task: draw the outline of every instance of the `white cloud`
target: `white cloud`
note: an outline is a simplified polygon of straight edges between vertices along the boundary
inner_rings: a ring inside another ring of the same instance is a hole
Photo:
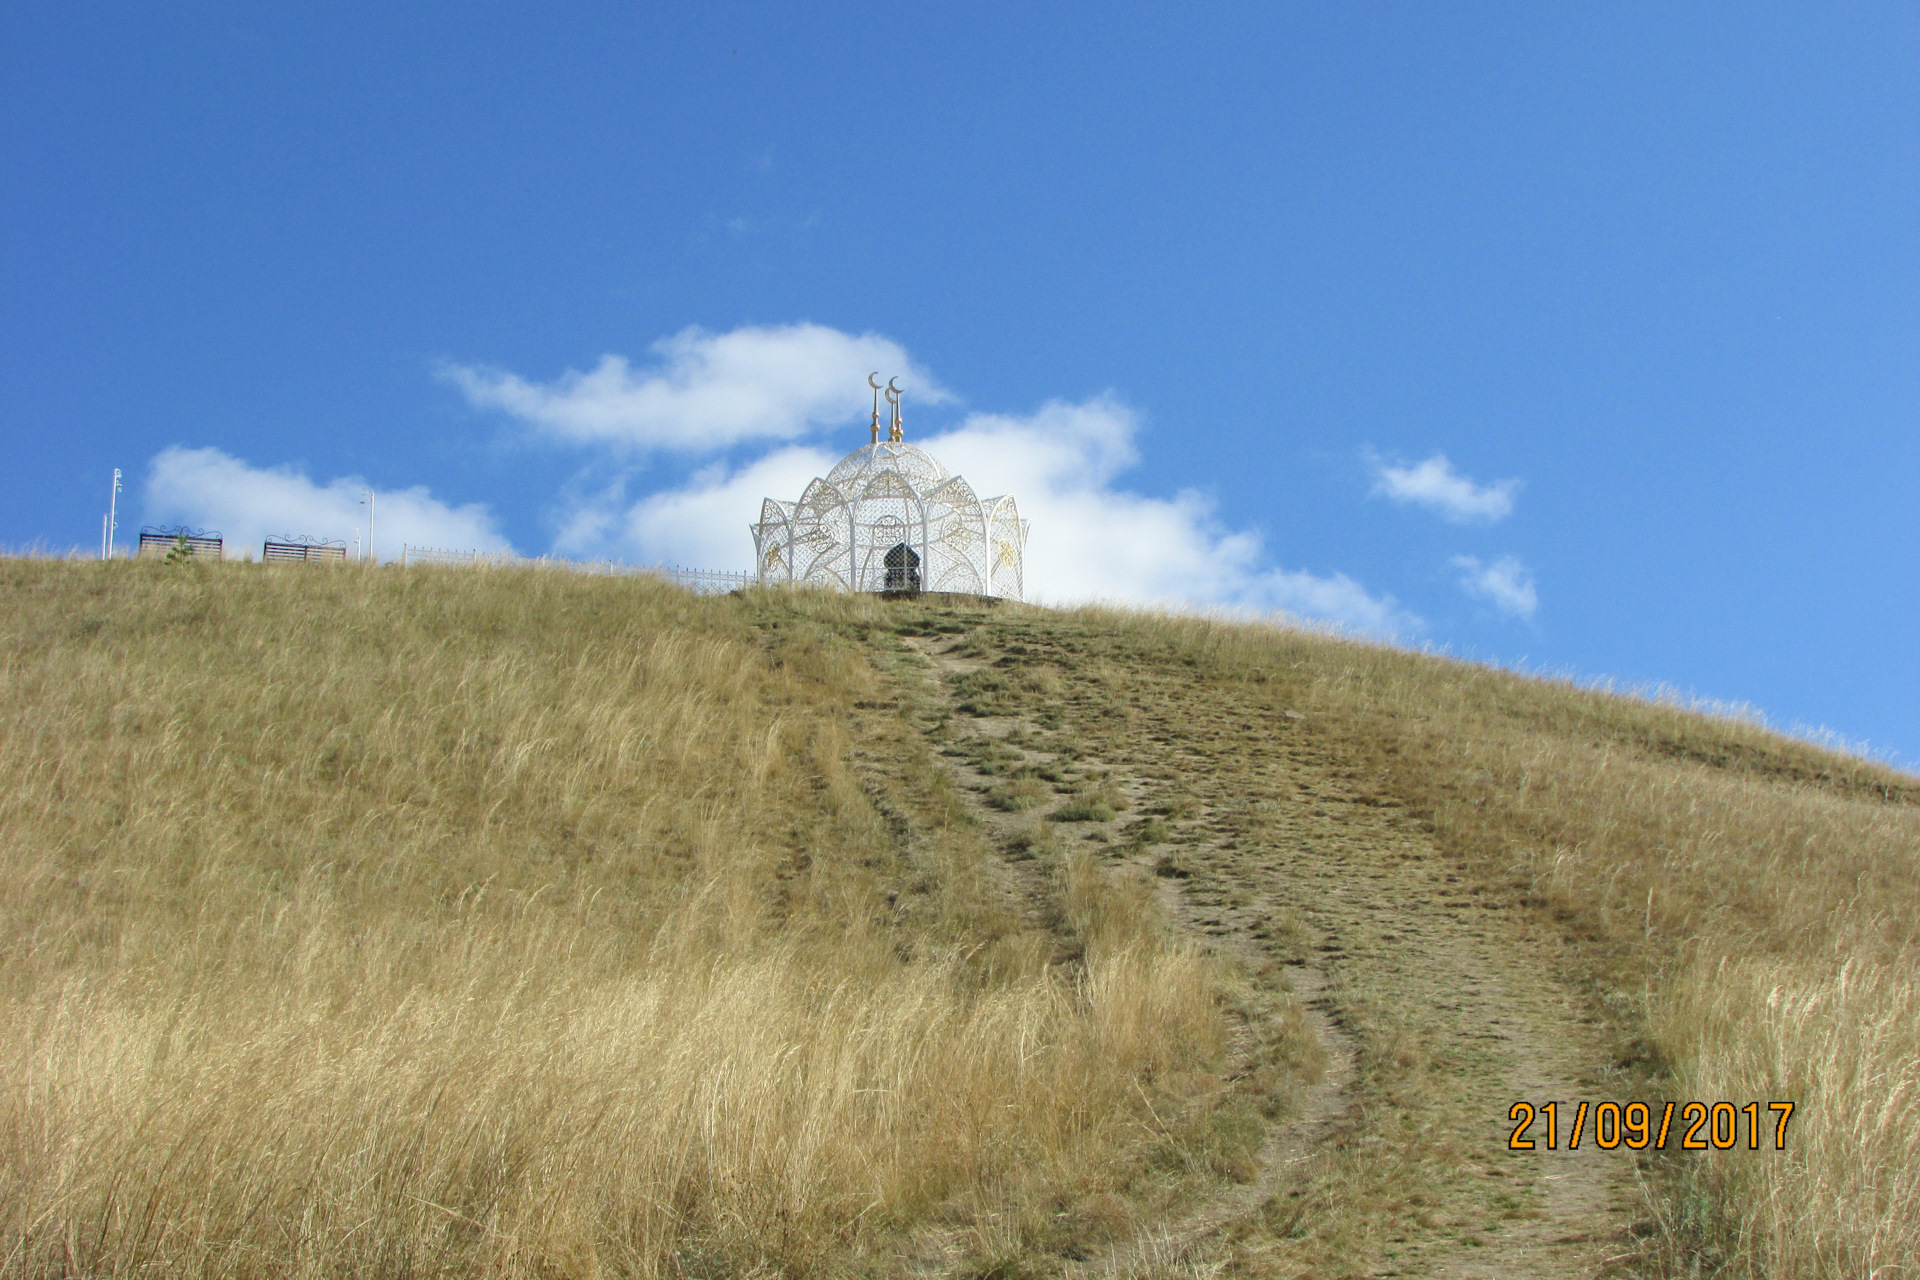
[[[1051,402],[1029,417],[974,414],[953,431],[925,442],[929,450],[985,494],[1012,492],[1033,529],[1027,552],[1027,595],[1032,600],[1062,603],[1096,600],[1141,604],[1217,606],[1261,612],[1279,611],[1334,622],[1377,635],[1419,629],[1421,621],[1402,611],[1390,596],[1376,597],[1344,574],[1325,576],[1269,565],[1258,532],[1221,527],[1211,499],[1189,490],[1164,499],[1143,496],[1115,486],[1115,479],[1139,460],[1134,441],[1139,423],[1130,408],[1103,396],[1080,404]]]
[[[1028,599],[1052,603],[1102,601],[1294,614],[1381,635],[1420,630],[1423,624],[1388,596],[1376,596],[1344,574],[1320,575],[1268,564],[1258,533],[1221,527],[1210,500],[1194,491],[1157,499],[1116,487],[1115,478],[1137,462],[1137,417],[1122,404],[1104,397],[1077,404],[1051,402],[1031,416],[974,414],[946,434],[916,440],[985,496],[1012,492],[1033,528],[1026,559]],[[747,525],[757,519],[762,497],[797,499],[808,480],[829,470],[836,456],[818,449],[789,446],[742,467],[711,466],[684,483],[626,505],[617,486],[571,512],[561,550],[567,554],[616,554],[644,561],[672,561],[704,567],[747,567],[753,559]]]
[[[1439,453],[1411,467],[1391,467],[1378,458],[1370,459],[1376,477],[1372,493],[1386,496],[1398,503],[1422,506],[1455,524],[1475,521],[1496,522],[1512,512],[1514,495],[1522,482],[1510,478],[1485,487],[1454,471],[1446,455]]]
[[[1449,563],[1460,572],[1460,585],[1470,596],[1487,601],[1504,615],[1530,620],[1537,608],[1538,598],[1533,576],[1514,555],[1504,556],[1489,564],[1484,564],[1474,556],[1454,556]]]
[[[650,366],[636,370],[624,357],[608,354],[589,372],[570,371],[551,383],[534,383],[506,371],[452,364],[441,371],[477,407],[498,409],[565,440],[636,450],[662,449],[694,454],[717,451],[747,439],[795,440],[823,426],[866,416],[872,407],[867,374],[897,375],[909,402],[937,403],[951,398],[892,341],[870,334],[855,336],[813,323],[778,327],[744,327],[717,335],[692,327],[652,345]]]
[[[501,410],[557,439],[605,447],[611,457],[657,449],[697,455],[756,440],[778,446],[745,463],[732,459],[702,467],[680,484],[636,497],[628,489],[635,472],[624,462],[598,491],[562,495],[556,553],[737,569],[752,563],[749,524],[758,518],[762,498],[796,499],[811,478],[829,471],[838,454],[801,443],[804,437],[832,426],[848,445],[864,438],[868,371],[898,372],[909,395],[908,434],[987,495],[1011,492],[1034,527],[1027,558],[1027,598],[1059,604],[1091,600],[1296,614],[1379,634],[1420,630],[1422,621],[1343,574],[1320,575],[1270,564],[1257,531],[1223,528],[1211,500],[1196,491],[1155,499],[1119,487],[1115,480],[1138,462],[1136,415],[1112,398],[1047,405],[1027,416],[975,414],[940,436],[922,437],[915,429],[911,405],[953,399],[892,340],[801,324],[713,334],[693,327],[655,344],[644,369],[608,354],[593,369],[541,384],[501,370],[449,365],[442,373],[476,406]]]
[[[365,538],[366,508],[360,504],[367,486],[359,477],[341,477],[320,486],[292,467],[256,468],[215,448],[188,449],[176,446],[162,451],[150,463],[145,496],[146,517],[154,523],[182,523],[221,531],[228,556],[259,555],[262,542],[270,536],[292,534],[351,542],[357,529]],[[487,508],[479,503],[450,506],[433,497],[425,487],[375,492],[375,532],[379,556],[398,559],[403,544],[459,549],[508,550]]]
[[[836,459],[821,450],[789,445],[738,469],[719,464],[698,470],[683,486],[659,491],[627,504],[623,484],[617,483],[568,510],[554,551],[574,558],[611,554],[649,563],[668,563],[700,568],[751,569],[754,560],[749,526],[759,519],[761,503],[766,496],[794,500],[813,477],[824,474]]]

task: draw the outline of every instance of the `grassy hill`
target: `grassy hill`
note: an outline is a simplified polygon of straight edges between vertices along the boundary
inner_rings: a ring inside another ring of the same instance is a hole
[[[0,1270],[13,1275],[1137,1275],[1556,1274],[1914,1276],[1920,1241],[1920,781],[1733,721],[1306,632],[1127,614],[778,594],[700,600],[658,583],[559,573],[10,561],[0,564]],[[1759,1101],[1763,1149],[1682,1150],[1564,1149],[1578,1101]],[[1561,1101],[1558,1150],[1509,1151],[1511,1103]],[[1797,1104],[1779,1152],[1769,1100]]]

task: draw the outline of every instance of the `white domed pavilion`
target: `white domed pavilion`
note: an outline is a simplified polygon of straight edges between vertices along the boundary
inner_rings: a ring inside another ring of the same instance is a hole
[[[926,451],[904,442],[899,393],[889,382],[886,395],[892,409],[888,439],[880,439],[879,384],[869,379],[876,392],[871,443],[845,456],[824,478],[813,479],[797,502],[764,499],[760,522],[752,526],[760,582],[822,585],[846,591],[909,594],[925,591],[962,593],[1019,600],[1023,592],[1023,556],[1028,527],[1011,496],[979,499],[964,478],[952,474]]]

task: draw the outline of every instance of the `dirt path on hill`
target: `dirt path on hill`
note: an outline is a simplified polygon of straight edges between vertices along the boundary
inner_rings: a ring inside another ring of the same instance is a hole
[[[1511,1103],[1611,1098],[1602,1036],[1586,1016],[1563,945],[1515,904],[1468,881],[1396,802],[1344,768],[1333,738],[1296,711],[1253,706],[1243,690],[1166,670],[1127,670],[1124,690],[1081,671],[1039,628],[1010,621],[962,646],[945,637],[911,637],[947,691],[969,672],[1052,663],[1054,692],[1029,717],[954,715],[948,726],[961,742],[1000,739],[1000,754],[1039,761],[1066,749],[1081,776],[1102,774],[1133,803],[1111,822],[1054,823],[1061,840],[1094,848],[1108,865],[1131,863],[1156,876],[1169,918],[1267,983],[1291,987],[1328,1055],[1328,1070],[1261,1148],[1254,1179],[1075,1268],[1087,1274],[1138,1276],[1224,1267],[1229,1274],[1478,1277],[1584,1277],[1604,1273],[1636,1205],[1632,1159],[1585,1140],[1580,1149],[1508,1151]],[[948,765],[990,830],[1030,822],[1047,807],[1013,818],[980,800],[993,779],[961,757]],[[1015,891],[1038,901],[1038,867],[1008,860],[997,869]],[[1138,825],[1152,814],[1158,839],[1142,844]]]

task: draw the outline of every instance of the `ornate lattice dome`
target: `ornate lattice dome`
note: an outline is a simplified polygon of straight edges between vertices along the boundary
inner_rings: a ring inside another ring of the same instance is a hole
[[[1020,599],[1023,591],[1023,556],[1028,527],[1011,496],[979,499],[963,477],[953,475],[926,451],[902,441],[897,408],[890,439],[880,441],[876,406],[874,442],[847,455],[825,477],[813,479],[797,502],[764,499],[760,522],[752,526],[760,581],[816,584],[857,592],[941,591]]]
[[[863,487],[866,480],[879,471],[895,470],[922,485],[934,485],[951,477],[947,469],[926,451],[903,441],[877,441],[849,454],[833,467],[826,478],[828,482],[842,488]]]

